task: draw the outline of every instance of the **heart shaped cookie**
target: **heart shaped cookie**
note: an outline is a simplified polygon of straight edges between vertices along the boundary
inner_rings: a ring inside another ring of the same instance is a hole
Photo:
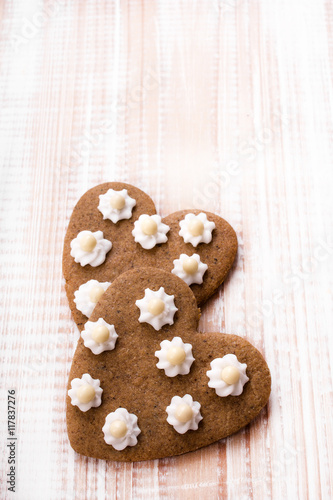
[[[74,319],[79,327],[85,323],[102,293],[117,276],[131,268],[146,267],[155,267],[177,274],[190,285],[199,305],[204,303],[217,289],[225,279],[234,261],[237,251],[237,239],[234,230],[224,219],[212,213],[195,210],[185,210],[173,213],[162,220],[156,213],[154,204],[150,197],[140,190],[130,185],[121,183],[107,183],[96,186],[85,193],[78,202],[71,217],[65,238],[63,256],[63,272],[66,282],[66,292]]]
[[[139,268],[124,273],[115,280],[101,298],[81,333],[69,376],[67,406],[67,425],[70,442],[74,450],[86,456],[117,461],[139,461],[177,455],[192,451],[230,435],[249,423],[266,404],[270,393],[270,372],[261,354],[247,341],[237,336],[218,333],[197,333],[199,314],[196,300],[191,290],[182,279],[170,273],[154,268]]]

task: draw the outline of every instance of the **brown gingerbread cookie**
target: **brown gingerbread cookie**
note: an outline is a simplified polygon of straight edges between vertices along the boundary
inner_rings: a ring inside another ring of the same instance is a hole
[[[195,296],[183,280],[173,274],[154,268],[139,268],[124,273],[116,278],[101,298],[81,333],[69,376],[67,404],[67,423],[69,439],[74,450],[86,456],[117,461],[136,461],[160,458],[192,451],[230,435],[249,423],[267,403],[271,382],[269,369],[261,354],[247,341],[237,336],[218,333],[197,333],[199,313]]]
[[[86,192],[81,198],[74,209],[65,238],[63,256],[63,272],[66,282],[66,292],[74,319],[79,327],[85,323],[101,295],[113,280],[122,273],[132,268],[145,267],[154,267],[175,273],[191,287],[199,305],[204,303],[217,289],[225,279],[234,261],[237,251],[237,239],[234,230],[224,219],[212,213],[195,210],[185,210],[174,213],[162,219],[156,213],[154,204],[150,197],[139,189],[128,184],[114,182],[99,185]]]

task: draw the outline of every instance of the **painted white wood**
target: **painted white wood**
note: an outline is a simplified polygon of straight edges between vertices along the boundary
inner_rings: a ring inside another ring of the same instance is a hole
[[[1,498],[14,498],[6,489],[7,389],[17,390],[17,499],[174,499],[199,498],[258,499],[333,498],[332,409],[332,314],[333,236],[332,231],[333,77],[333,7],[330,1],[199,0],[119,1],[102,2],[53,0],[49,2],[16,0],[1,2],[0,158],[1,297]],[[236,228],[240,251],[232,273],[222,289],[203,307],[200,330],[232,332],[246,337],[263,352],[271,368],[273,383],[269,405],[250,426],[228,439],[186,456],[136,464],[107,463],[78,456],[69,447],[65,425],[65,386],[78,334],[68,311],[61,272],[62,241],[73,205],[90,186],[109,180],[128,181],[149,192],[162,215],[182,208],[197,207],[218,212]]]

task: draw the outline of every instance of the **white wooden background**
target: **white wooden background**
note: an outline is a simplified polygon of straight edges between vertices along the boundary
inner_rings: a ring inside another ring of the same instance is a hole
[[[258,499],[329,499],[333,497],[332,414],[332,313],[333,239],[332,228],[333,88],[333,4],[331,0],[158,0],[135,1],[51,0],[1,0],[0,44],[1,274],[1,467],[1,498],[30,499]],[[235,227],[239,240],[239,256],[233,273],[219,293],[204,307],[200,330],[231,332],[244,336],[263,352],[272,371],[272,395],[267,409],[248,428],[214,445],[182,457],[142,463],[127,464],[98,461],[77,456],[68,445],[65,424],[65,386],[78,334],[67,305],[61,271],[62,241],[71,211],[79,196],[97,183],[116,180],[130,182],[147,191],[155,200],[160,214],[194,206],[218,212]],[[17,493],[6,493],[6,407],[7,389],[17,390],[17,426],[18,446]]]

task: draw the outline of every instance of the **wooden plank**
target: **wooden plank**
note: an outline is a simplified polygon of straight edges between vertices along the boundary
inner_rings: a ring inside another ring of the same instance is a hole
[[[333,254],[332,216],[333,92],[333,8],[331,2],[220,0],[209,1],[170,0],[94,2],[90,0],[18,1],[0,4],[0,104],[1,175],[0,192],[2,334],[0,338],[2,450],[1,457],[1,498],[12,498],[6,487],[7,459],[7,389],[17,390],[17,498],[24,499],[188,499],[333,498],[332,406],[332,288]],[[162,216],[182,208],[198,207],[220,213],[235,227],[239,241],[239,254],[230,277],[216,295],[203,307],[199,330],[231,332],[246,337],[264,353],[272,372],[272,395],[268,406],[251,425],[226,440],[185,456],[135,464],[109,463],[77,456],[69,446],[65,424],[65,387],[78,333],[70,317],[61,274],[62,241],[73,205],[87,188],[110,179],[130,182],[149,192]]]

